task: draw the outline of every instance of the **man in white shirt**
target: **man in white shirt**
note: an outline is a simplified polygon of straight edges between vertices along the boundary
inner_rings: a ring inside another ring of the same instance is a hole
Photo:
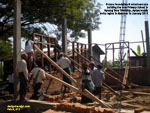
[[[36,99],[37,100],[43,93],[42,88],[41,90],[42,83],[43,85],[43,80],[46,79],[45,72],[45,71],[36,65],[35,68],[33,68],[30,74],[31,76],[32,79],[33,77],[33,85],[34,93],[31,98],[32,99]]]
[[[100,70],[102,69],[102,65],[98,64],[97,67],[97,69],[93,72],[92,79],[95,86],[95,91],[93,92],[95,95],[99,95],[99,99],[101,99],[101,93],[102,83],[105,78],[104,73]]]
[[[16,72],[18,79],[19,77],[20,85],[19,93],[20,95],[20,100],[25,100],[26,92],[27,94],[27,89],[28,75],[27,64],[25,60],[23,59],[27,59],[25,57],[27,56],[23,55],[25,54],[21,55],[22,60],[21,58],[20,62],[19,60],[16,67]]]
[[[70,68],[71,62],[68,58],[63,55],[63,53],[60,53],[59,58],[59,59],[56,63],[67,73],[70,75],[71,73]],[[71,81],[72,80],[69,80],[64,74],[63,77],[63,81],[68,82],[66,83],[72,84]],[[68,87],[64,86],[64,93],[65,93],[67,88],[68,88],[68,92],[69,90],[69,88]]]
[[[27,40],[25,44],[25,50],[28,56],[27,61],[28,59],[29,67],[30,68],[28,68],[30,73],[30,71],[31,71],[33,63],[34,57],[33,44],[35,43],[31,40]]]

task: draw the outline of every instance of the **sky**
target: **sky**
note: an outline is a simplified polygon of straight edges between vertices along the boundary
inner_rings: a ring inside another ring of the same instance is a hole
[[[121,15],[100,15],[100,20],[102,24],[99,25],[100,30],[92,31],[92,42],[94,43],[103,44],[108,43],[119,42],[120,29]],[[145,29],[144,27],[145,15],[127,15],[126,24],[126,30],[125,41],[133,42],[136,41],[142,41],[141,32],[142,29],[143,31],[144,37],[145,39]],[[103,12],[104,9],[106,9],[106,3],[122,3],[122,0],[98,0],[96,1],[102,4],[101,11]],[[148,3],[148,20],[150,20],[150,0],[128,0],[128,3]],[[137,44],[130,44],[130,47],[134,49],[136,51]],[[87,43],[89,41],[87,41],[88,39],[86,38],[84,39],[80,39],[79,42],[83,42]],[[141,52],[143,52],[143,47],[140,43],[139,45],[141,45]],[[103,47],[100,46],[104,51],[105,47]],[[132,56],[132,53],[131,54]]]
[[[100,20],[102,24],[99,25],[99,30],[92,31],[92,41],[93,43],[102,44],[108,43],[119,42],[120,29],[121,15],[100,15]],[[144,27],[145,15],[127,15],[126,24],[126,30],[125,41],[133,42],[138,41],[142,41],[141,32],[142,29],[144,37],[145,40],[145,29]],[[122,3],[122,0],[98,0],[96,1],[102,4],[101,11],[102,13],[103,11],[103,10],[107,8],[106,5],[106,3]],[[128,3],[148,3],[148,20],[150,20],[150,0],[128,0]],[[140,45],[141,49],[141,54],[143,51],[143,47],[142,43],[139,43],[135,44],[130,44],[130,46],[133,50],[137,51],[137,45]],[[86,38],[82,38],[77,42],[87,43],[88,41],[87,36],[86,34]],[[111,60],[112,58],[112,51],[108,51],[108,59]],[[115,52],[115,56],[117,59],[119,53],[116,49]],[[100,46],[100,47],[105,53],[105,46]],[[24,43],[22,40],[23,44],[22,42],[23,47],[21,48],[24,48]],[[101,58],[102,61],[104,57],[104,54]],[[130,52],[130,55],[133,56],[132,52]],[[125,52],[127,51],[126,49]]]

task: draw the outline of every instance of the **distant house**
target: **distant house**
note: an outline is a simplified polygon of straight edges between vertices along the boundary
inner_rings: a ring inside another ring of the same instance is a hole
[[[93,55],[93,57],[96,59],[94,60],[95,64],[101,63],[100,62],[100,55],[101,55],[105,54],[101,48],[96,44],[92,47]]]

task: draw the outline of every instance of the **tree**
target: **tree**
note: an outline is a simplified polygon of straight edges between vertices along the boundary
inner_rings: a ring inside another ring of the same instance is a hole
[[[0,41],[0,59],[3,58],[8,58],[6,57],[12,56],[12,45],[10,41],[6,41],[8,42],[1,40]]]
[[[58,32],[61,28],[62,21],[62,17],[65,16],[67,19],[68,31],[71,35],[73,37],[79,38],[79,34],[80,35],[82,30],[86,30],[90,27],[92,30],[99,29],[98,25],[100,24],[100,17],[99,19],[100,11],[100,5],[98,2],[97,4],[95,0],[22,0],[22,14],[21,18],[22,32],[22,37],[30,37],[31,35],[35,30],[43,34],[44,34],[47,29],[44,24],[47,23],[53,24],[57,26],[57,28]],[[0,35],[1,39],[6,40],[8,39],[8,37],[12,36],[13,32],[12,32],[14,17],[13,19],[14,11],[13,0],[0,0],[0,19],[1,17],[0,26]],[[59,35],[59,32],[56,33]]]
[[[137,55],[140,56],[141,56],[141,50],[140,45],[137,45]]]

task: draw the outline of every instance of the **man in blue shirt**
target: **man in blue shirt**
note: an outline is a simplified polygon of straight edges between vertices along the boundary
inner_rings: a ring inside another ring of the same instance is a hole
[[[105,78],[104,73],[100,70],[102,69],[102,65],[98,64],[97,67],[96,71],[95,69],[92,75],[92,79],[95,86],[95,89],[93,93],[95,94],[93,95],[98,95],[99,97],[99,99],[101,99],[101,95],[102,83]]]

